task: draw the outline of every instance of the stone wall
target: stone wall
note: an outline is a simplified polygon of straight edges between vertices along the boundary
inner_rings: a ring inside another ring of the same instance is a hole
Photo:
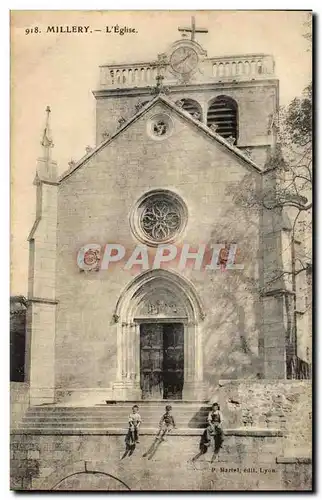
[[[53,430],[43,428],[34,433],[24,433],[20,430],[13,430],[11,438],[11,489],[18,489],[74,489],[158,489],[173,490],[177,489],[214,490],[237,489],[248,490],[311,490],[312,429],[311,381],[220,380],[217,390],[208,395],[211,402],[219,401],[224,419],[224,443],[214,463],[210,463],[212,452],[204,453],[193,465],[190,460],[198,453],[203,429],[176,429],[156,450],[155,454],[144,456],[154,441],[154,429],[142,427],[140,442],[132,456],[122,457],[125,451],[125,429],[107,428],[72,430],[64,428]],[[174,414],[178,417],[178,410],[174,405]]]
[[[55,297],[56,293],[56,255],[57,233],[57,167],[56,163],[46,158],[39,158],[37,164],[37,173],[35,182],[37,186],[36,219],[28,238],[30,245],[27,322],[26,335],[26,379],[29,383],[31,404],[51,403],[54,399],[54,386],[55,382],[54,365],[54,355],[56,307]]]
[[[29,406],[29,384],[20,382],[10,382],[10,422],[11,428],[16,428],[19,423],[22,419]]]
[[[196,270],[189,266],[181,274],[192,282],[204,306],[206,318],[199,326],[203,334],[205,358],[204,375],[210,385],[215,385],[219,378],[256,377],[264,368],[258,352],[258,341],[261,318],[261,306],[257,287],[261,258],[259,216],[248,209],[243,209],[234,202],[237,191],[241,189],[245,178],[256,187],[259,183],[260,174],[205,134],[163,105],[157,104],[80,168],[60,184],[58,199],[57,291],[56,366],[56,389],[109,388],[115,380],[117,357],[117,327],[113,319],[116,303],[125,287],[142,270],[139,266],[131,272],[122,270],[123,265],[113,265],[107,270],[88,274],[80,272],[76,262],[77,253],[83,244],[94,243],[104,244],[116,242],[122,244],[131,252],[137,243],[130,230],[129,214],[137,200],[147,191],[160,188],[173,190],[186,202],[189,214],[184,239],[193,248],[202,243],[210,244],[227,241],[236,241],[241,249],[244,270],[227,272]],[[154,114],[165,111],[170,113],[174,122],[173,134],[166,141],[159,142],[152,139],[146,134],[147,120]]]
[[[166,442],[162,442],[151,459],[143,456],[153,441],[153,436],[142,436],[133,454],[121,459],[125,449],[124,436],[102,436],[88,435],[66,436],[27,436],[13,435],[11,445],[11,489],[64,490],[78,489],[127,490],[311,490],[311,471],[310,458],[300,457],[286,459],[280,455],[281,445],[281,438],[273,437],[253,436],[246,436],[231,435],[226,437],[222,448],[214,462],[210,463],[211,455],[210,450],[192,464],[191,459],[199,452],[199,436],[169,436]]]
[[[278,428],[284,431],[284,453],[290,456],[312,454],[312,385],[310,380],[277,380],[241,381],[221,380],[216,391],[211,392],[208,396],[211,402],[218,401],[223,409],[226,426],[231,427],[242,425],[250,425],[255,428]]]

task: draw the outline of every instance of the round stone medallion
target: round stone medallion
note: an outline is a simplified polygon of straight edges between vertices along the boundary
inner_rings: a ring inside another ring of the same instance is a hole
[[[171,135],[173,128],[173,122],[170,116],[164,113],[160,113],[155,115],[150,118],[147,124],[147,132],[150,137],[155,140],[161,141],[167,138]]]

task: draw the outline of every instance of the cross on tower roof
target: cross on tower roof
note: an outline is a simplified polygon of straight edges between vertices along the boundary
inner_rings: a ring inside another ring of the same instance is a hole
[[[191,27],[178,27],[178,31],[185,33],[191,33],[191,40],[194,41],[195,39],[195,34],[198,33],[208,33],[208,29],[206,28],[197,28],[195,22],[195,18],[193,15],[191,18]]]

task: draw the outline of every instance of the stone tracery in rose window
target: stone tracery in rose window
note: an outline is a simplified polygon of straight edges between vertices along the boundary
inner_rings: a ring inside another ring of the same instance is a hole
[[[155,135],[160,136],[165,135],[167,131],[168,128],[166,123],[164,121],[160,120],[157,121],[157,122],[153,124],[153,131]]]
[[[160,200],[151,200],[144,208],[141,217],[141,227],[148,236],[159,242],[166,240],[174,235],[179,230],[181,223],[181,217],[177,206],[169,200]]]

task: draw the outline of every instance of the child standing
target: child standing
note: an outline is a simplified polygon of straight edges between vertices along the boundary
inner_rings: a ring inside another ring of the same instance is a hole
[[[159,428],[160,428],[158,433],[157,438],[158,439],[162,440],[164,436],[168,433],[174,428],[176,427],[175,423],[174,418],[171,413],[172,411],[172,407],[168,404],[165,408],[165,412],[162,416],[159,423]]]
[[[131,435],[133,444],[134,443],[139,443],[139,431],[140,425],[142,421],[141,417],[139,413],[139,409],[138,405],[134,405],[132,408],[132,412],[129,416],[129,432]]]

